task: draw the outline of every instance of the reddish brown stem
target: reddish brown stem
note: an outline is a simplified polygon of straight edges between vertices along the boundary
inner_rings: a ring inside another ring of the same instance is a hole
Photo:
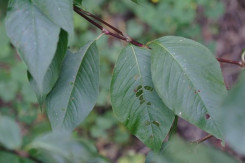
[[[74,5],[74,9],[75,7],[77,11],[78,9],[79,11],[84,13],[86,15],[93,18],[98,21],[112,29],[116,32],[123,36],[123,33],[119,30],[108,23],[98,17],[97,17],[94,15],[88,12],[83,10],[84,9],[81,9],[78,7]]]
[[[200,144],[201,143],[213,137],[213,135],[210,135],[210,134],[200,139],[193,142],[194,143]]]
[[[216,58],[219,62],[232,64],[235,65],[242,67],[245,67],[244,63],[243,63],[240,61],[235,61],[222,58]]]
[[[119,39],[127,42],[139,47],[144,47],[150,49],[152,49],[146,45],[143,44],[136,41],[129,37],[125,35],[119,30],[106,22],[92,14],[88,12],[81,9],[75,5],[73,5],[73,8],[76,13],[77,13],[89,22],[98,28],[104,33],[107,35],[109,35]],[[91,17],[101,23],[105,25],[111,29],[117,33],[113,33],[108,30],[104,28],[99,24],[90,18],[88,17]]]

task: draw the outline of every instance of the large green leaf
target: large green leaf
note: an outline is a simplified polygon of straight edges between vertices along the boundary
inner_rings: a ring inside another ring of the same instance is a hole
[[[51,20],[65,30],[70,34],[74,33],[73,32],[73,6],[72,8],[73,1],[71,0],[33,0],[33,3]]]
[[[38,137],[34,139],[31,143],[27,145],[27,149],[36,149],[39,151],[38,154],[39,158],[44,162],[50,163],[71,162],[77,163],[88,162],[94,159],[93,156],[93,154],[86,146],[72,138],[70,133],[63,131],[55,131],[57,132],[48,133],[44,135]],[[95,157],[99,158],[97,157],[99,156],[94,156]]]
[[[130,45],[123,50],[120,55],[116,64],[113,75],[111,85],[111,99],[114,112],[118,119],[135,135],[143,142],[148,146],[155,150],[159,150],[164,139],[167,135],[171,127],[172,123],[174,119],[174,114],[164,105],[154,89],[151,77],[150,66],[150,53],[148,49],[141,48],[135,47]]]
[[[53,129],[57,129],[64,128],[70,130],[74,129],[81,121],[85,119],[94,106],[95,105],[99,90],[99,58],[96,45],[94,41],[91,41],[83,47],[81,49],[78,53],[74,54],[69,51],[66,55],[62,67],[60,76],[54,88],[48,96],[47,99],[47,112]]]
[[[60,28],[52,22],[29,0],[22,0],[14,1],[16,0],[11,0],[9,4],[9,10],[8,15],[6,21],[6,27],[7,33],[10,38],[12,42],[19,52],[22,58],[27,65],[30,72],[34,79],[37,83],[39,89],[42,89],[42,85],[44,78],[49,66],[50,65],[55,54],[56,49],[59,37]]]
[[[4,163],[9,162],[14,163],[23,163],[23,162],[21,162],[22,160],[16,155],[9,153],[1,151],[0,152],[0,163]],[[25,163],[26,163],[25,161],[24,163]]]
[[[32,87],[35,92],[39,102],[41,104],[43,103],[47,95],[51,90],[55,84],[59,76],[63,60],[65,56],[67,48],[68,41],[68,37],[67,33],[63,30],[61,30],[59,38],[59,40],[56,52],[51,64],[49,67],[49,68],[45,75],[42,85],[42,89],[37,88],[37,84],[30,74],[28,72],[28,78],[30,83]]]
[[[169,36],[161,38],[150,43],[152,55],[151,69],[154,86],[164,103],[179,116],[209,133],[219,138],[222,138],[222,133],[220,130],[220,122],[217,118],[218,106],[220,104],[223,97],[227,94],[219,64],[209,50],[202,45],[194,41],[180,37]]]
[[[16,149],[20,147],[22,142],[22,140],[19,126],[16,123],[16,122],[11,119],[7,117],[0,116],[0,144],[3,144],[6,148],[11,149]]]
[[[181,139],[177,137],[173,137],[175,138],[170,142],[169,143],[168,147],[163,152],[159,153],[151,153],[151,156],[147,158],[146,163],[197,163],[195,162],[202,163],[238,163],[238,161],[237,161],[228,155],[221,151],[212,147],[206,145],[198,144],[194,144],[188,143]]]
[[[225,99],[224,103],[221,108],[221,117],[223,121],[223,125],[224,135],[225,139],[231,147],[232,147],[238,152],[245,155],[245,104],[244,97],[245,99],[245,71],[243,71],[237,84],[229,93],[228,97]]]

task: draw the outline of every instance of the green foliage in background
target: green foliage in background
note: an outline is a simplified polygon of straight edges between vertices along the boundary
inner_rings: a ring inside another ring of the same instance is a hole
[[[239,140],[243,133],[234,128],[235,135],[230,135],[230,125],[223,121],[220,111],[216,110],[226,94],[225,88],[219,65],[209,50],[202,45],[194,41],[180,37],[163,37],[148,43],[152,50],[129,45],[124,48],[125,43],[105,36],[97,37],[102,32],[92,28],[90,24],[72,11],[72,0],[48,1],[10,0],[8,14],[6,18],[6,2],[0,1],[0,42],[0,68],[0,140],[1,148],[15,150],[20,150],[44,162],[110,162],[99,155],[94,145],[98,141],[112,142],[119,146],[128,147],[132,141],[129,132],[137,137],[147,146],[154,151],[159,151],[172,126],[175,114],[218,138],[224,139],[243,155],[244,149],[233,139]],[[87,10],[110,22],[124,32],[141,42],[145,42],[163,35],[178,35],[202,42],[201,29],[196,20],[198,13],[212,21],[210,29],[214,35],[217,27],[214,22],[221,16],[224,10],[224,4],[219,1],[189,0],[161,0],[132,0],[118,1],[96,0],[76,0],[75,2]],[[236,162],[231,158],[213,148],[186,144],[182,140],[176,139],[169,143],[163,155],[153,154],[152,161],[161,162],[196,161],[211,162],[224,161]],[[240,82],[227,98],[230,103],[224,103],[225,109],[229,111],[236,105],[238,114],[242,112],[243,101],[241,101],[243,75]],[[129,152],[117,160],[121,163],[144,161],[145,155]],[[0,162],[8,161],[13,162],[33,162],[4,152],[0,152]],[[234,117],[230,119],[233,125],[243,124]],[[39,107],[43,107],[43,112],[47,112],[50,124],[45,116],[40,113]],[[189,155],[186,151],[195,152],[195,156]],[[185,150],[175,155],[177,149]],[[201,8],[205,9],[201,13],[197,12]],[[96,110],[91,111],[96,104]],[[112,105],[114,113],[110,110]],[[71,131],[76,128],[72,133],[67,131]]]

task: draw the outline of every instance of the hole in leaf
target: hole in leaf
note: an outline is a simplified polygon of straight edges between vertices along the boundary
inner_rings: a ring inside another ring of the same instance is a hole
[[[142,85],[139,85],[135,90],[134,88],[134,92],[138,92],[142,87]]]
[[[142,94],[139,98],[140,101],[144,100],[144,98]]]
[[[141,99],[140,104],[142,104],[146,101],[144,100],[142,100]]]
[[[137,91],[142,88],[142,85],[140,85],[137,87]]]
[[[143,91],[144,90],[140,90],[136,93],[136,97],[138,97],[142,95]]]
[[[206,119],[209,119],[210,117],[209,113],[208,115],[207,113],[205,116]]]
[[[158,128],[160,125],[161,124],[157,121],[153,121],[153,124],[157,126]]]
[[[153,88],[150,86],[146,86],[144,87],[146,90],[153,91]]]

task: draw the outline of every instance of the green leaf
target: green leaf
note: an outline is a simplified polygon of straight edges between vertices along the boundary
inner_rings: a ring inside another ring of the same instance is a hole
[[[4,163],[8,162],[9,163],[22,163],[19,157],[16,155],[9,153],[0,151],[0,163]]]
[[[175,137],[169,144],[169,145],[166,149],[166,150],[160,153],[151,153],[152,155],[151,156],[147,158],[146,163],[152,163],[150,162],[159,163],[188,163],[196,163],[194,162],[203,163],[235,163],[239,162],[237,161],[231,157],[224,153],[212,147],[206,146],[208,145],[198,144],[193,144],[187,143],[181,139],[177,137]]]
[[[40,136],[35,139],[31,143],[27,145],[27,149],[37,149],[40,151],[39,156],[43,161],[44,162],[50,162],[54,163],[65,162],[87,162],[93,159],[92,154],[84,145],[73,139],[72,140],[71,134],[65,131],[60,131],[58,132],[48,133],[44,135]]]
[[[130,130],[132,134],[136,135],[142,142],[151,148],[155,150],[159,150],[161,146],[162,142],[167,135],[174,119],[174,114],[164,105],[154,89],[151,77],[150,66],[150,53],[148,49],[140,48],[129,45],[121,53],[116,64],[113,75],[111,85],[111,96],[112,106],[115,114],[118,119]]]
[[[19,88],[18,87],[18,83],[12,80],[11,80],[7,82],[2,82],[1,80],[0,85],[0,95],[1,99],[5,101],[5,102],[9,102],[15,99],[17,93]]]
[[[106,162],[103,158],[98,155],[96,149],[95,151],[88,147],[88,144],[74,140],[71,136],[71,134],[65,131],[58,131],[60,132],[55,131],[57,132],[48,133],[44,135],[38,137],[32,142],[28,145],[27,144],[27,149],[31,150],[34,149],[38,149],[38,154],[34,157],[37,157],[44,162],[50,163],[71,162],[79,163],[82,162],[99,162],[103,163]],[[92,146],[94,150],[95,147]]]
[[[72,7],[73,1],[71,0],[33,0],[33,2],[43,13],[45,15],[51,20],[59,26],[65,30],[70,34],[74,33],[73,32],[73,5]]]
[[[73,0],[74,2],[74,4],[79,5],[81,5],[83,0]]]
[[[8,117],[0,116],[0,144],[3,144],[6,148],[11,149],[16,149],[20,147],[22,142],[21,134],[20,129],[17,123]]]
[[[220,68],[219,64],[209,50],[202,45],[194,41],[180,37],[168,36],[170,37],[164,37],[154,41],[150,45],[152,48],[152,62],[151,67],[153,82],[156,90],[165,104],[176,114],[186,120],[218,138],[222,138],[222,134],[220,130],[220,121],[217,119],[218,107],[222,99],[227,93]]]
[[[134,3],[138,3],[138,0],[130,0],[133,1]]]
[[[59,38],[59,40],[56,52],[51,64],[49,67],[49,68],[45,75],[42,85],[42,89],[39,89],[36,82],[28,72],[28,78],[32,88],[35,92],[39,102],[41,104],[43,103],[47,95],[51,90],[54,86],[59,76],[61,69],[62,63],[66,53],[68,41],[68,37],[67,33],[63,30],[61,30]]]
[[[5,28],[3,24],[0,24],[0,32],[1,30],[0,35],[0,43],[1,41],[0,48],[1,50],[0,55],[0,59],[9,56],[11,50],[9,44],[10,46],[9,41],[9,40],[7,36]]]
[[[99,58],[97,48],[95,42],[91,41],[83,47],[82,47],[78,53],[74,54],[70,52],[67,53],[63,63],[61,72],[60,77],[57,82],[54,88],[48,96],[47,99],[47,112],[53,129],[57,129],[64,128],[70,130],[74,129],[80,122],[84,120],[95,105],[99,90]]]
[[[59,36],[60,28],[52,22],[29,0],[19,0],[17,1],[11,0],[9,4],[9,10],[8,15],[6,21],[6,27],[7,33],[15,47],[16,47],[22,58],[27,65],[30,72],[36,82],[39,89],[42,89],[42,85],[44,78],[49,66],[50,65],[55,54]]]
[[[222,125],[223,127],[225,140],[229,143],[228,144],[238,152],[242,154],[245,154],[245,129],[244,131],[245,125],[245,118],[244,120],[245,114],[245,103],[244,99],[245,95],[245,71],[243,71],[236,86],[230,91],[228,97],[225,99],[223,104],[221,108],[222,109],[221,114],[222,119],[223,121]]]

